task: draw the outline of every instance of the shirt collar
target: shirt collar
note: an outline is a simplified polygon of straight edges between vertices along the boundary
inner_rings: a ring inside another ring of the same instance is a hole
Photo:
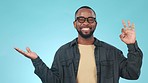
[[[98,47],[102,46],[101,43],[101,41],[96,38],[95,37],[94,45],[96,46],[100,46]],[[77,43],[78,38],[75,38],[70,44],[70,46],[78,45],[78,41]]]

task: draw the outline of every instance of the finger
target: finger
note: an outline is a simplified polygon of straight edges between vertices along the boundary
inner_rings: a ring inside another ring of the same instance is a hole
[[[26,49],[29,54],[31,51],[29,47],[26,48]]]
[[[131,28],[134,29],[135,29],[135,24],[133,22]]]
[[[124,28],[122,28],[121,32],[123,33],[124,32]]]
[[[121,32],[124,33],[126,33],[127,29],[128,28],[122,28]]]
[[[21,53],[24,52],[22,50],[18,48],[14,48],[15,50]]]
[[[16,51],[24,55],[27,55],[27,53],[22,50],[18,48],[14,48]]]
[[[130,20],[128,20],[128,27],[132,26],[130,24]]]
[[[122,39],[126,36],[123,34],[121,34],[120,37]]]
[[[123,23],[124,28],[126,28],[126,22],[125,24],[124,20],[122,20],[122,25]]]

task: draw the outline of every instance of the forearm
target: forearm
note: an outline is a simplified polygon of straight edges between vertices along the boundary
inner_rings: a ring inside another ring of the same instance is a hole
[[[46,65],[39,57],[33,60],[32,61],[33,64],[35,68],[35,71],[34,71],[37,76],[41,79],[43,83],[50,83],[48,82],[55,83],[60,83],[58,82],[59,80],[53,73]]]
[[[137,42],[134,43],[136,44],[129,44],[127,45],[128,49],[127,59],[123,59],[123,60],[120,65],[121,72],[119,73],[121,73],[121,77],[128,79],[134,79],[132,80],[137,79],[138,79],[139,75],[140,75],[140,71],[142,63],[142,59],[143,55],[137,44]]]
[[[128,58],[127,59],[130,64],[135,63],[136,68],[140,70],[142,64],[142,60],[143,56],[142,52],[138,46],[137,42],[134,43],[136,44],[131,44],[127,45],[128,49],[128,53],[127,56]]]

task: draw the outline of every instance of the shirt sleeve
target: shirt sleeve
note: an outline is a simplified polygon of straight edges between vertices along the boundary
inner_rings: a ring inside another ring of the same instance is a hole
[[[142,64],[142,59],[143,55],[142,52],[138,46],[137,41],[133,44],[129,44],[127,45],[128,49],[128,51],[127,58],[124,57],[122,53],[119,53],[120,57],[120,62],[119,60],[120,64],[119,63],[120,66],[120,72],[119,73],[121,77],[126,79],[135,80],[139,78],[140,74],[140,72]]]
[[[59,82],[59,79],[57,75],[53,74],[58,71],[55,71],[55,70],[50,69],[46,66],[46,64],[41,60],[40,57],[37,58],[33,60],[31,60],[32,61],[34,67],[35,67],[35,71],[34,72],[41,79],[42,83],[61,83]],[[56,66],[54,66],[55,68]],[[54,64],[54,65],[56,65]]]

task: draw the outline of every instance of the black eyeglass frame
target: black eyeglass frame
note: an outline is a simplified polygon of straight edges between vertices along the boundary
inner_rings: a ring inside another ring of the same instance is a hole
[[[88,23],[92,23],[96,22],[96,18],[94,17],[88,17],[86,18],[82,16],[78,17],[74,20],[77,21],[80,23],[83,23],[87,20]],[[85,20],[82,22],[78,19],[83,18]],[[93,18],[93,21],[92,22],[88,19]]]

